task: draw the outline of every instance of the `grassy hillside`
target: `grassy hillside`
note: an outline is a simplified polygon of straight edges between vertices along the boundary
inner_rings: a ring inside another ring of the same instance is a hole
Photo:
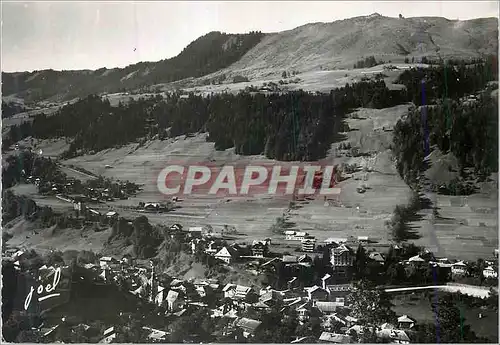
[[[210,32],[191,43],[176,57],[156,62],[142,62],[122,68],[108,69],[104,68],[96,70],[62,71],[47,70],[30,72],[8,73],[2,73],[2,95],[9,95],[15,94],[28,101],[37,101],[47,99],[58,100],[62,99],[66,100],[87,95],[91,93],[114,92],[124,89],[133,89],[148,85],[170,82],[191,77],[199,77],[226,67],[240,59],[245,53],[259,42],[264,35],[259,32],[251,32],[247,34],[227,34],[219,32]]]
[[[438,17],[393,18],[375,15],[358,17],[327,23],[312,23],[291,30],[273,34],[267,36],[236,63],[217,74],[236,75],[240,74],[253,78],[257,78],[275,74],[281,74],[283,70],[297,70],[301,72],[313,70],[337,68],[352,68],[354,62],[363,57],[372,56],[385,61],[403,61],[405,57],[414,58],[419,61],[423,56],[432,57],[443,56],[447,57],[472,58],[487,54],[496,53],[498,49],[498,18],[484,18],[464,21],[450,20]]]

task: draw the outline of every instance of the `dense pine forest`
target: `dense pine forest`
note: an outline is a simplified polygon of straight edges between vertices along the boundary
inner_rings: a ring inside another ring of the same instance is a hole
[[[393,151],[396,156],[398,170],[408,184],[415,186],[420,173],[429,167],[424,159],[435,147],[445,153],[451,152],[458,160],[460,177],[443,187],[448,194],[457,195],[471,194],[475,191],[471,184],[464,182],[467,178],[466,170],[471,171],[482,182],[491,172],[498,172],[498,101],[490,95],[495,87],[487,87],[488,82],[498,80],[498,71],[496,67],[496,59],[489,59],[485,64],[450,66],[441,65],[424,70],[413,69],[404,72],[398,80],[406,86],[415,104],[421,106],[410,111],[407,117],[398,121],[394,131]],[[432,185],[432,188],[437,190],[439,186]],[[463,97],[475,93],[472,97]]]
[[[37,115],[31,125],[27,123],[12,128],[10,141],[29,136],[40,138],[74,137],[66,157],[117,146],[157,135],[161,139],[196,132],[208,132],[208,140],[214,142],[217,150],[235,147],[237,153],[246,155],[264,153],[267,157],[282,160],[314,160],[324,157],[337,133],[344,130],[343,119],[346,112],[355,107],[385,108],[406,102],[407,96],[406,91],[389,91],[382,80],[354,84],[333,90],[328,94],[314,94],[300,91],[283,94],[253,94],[242,92],[236,95],[221,94],[204,97],[191,94],[187,99],[174,93],[165,97],[157,96],[146,99],[132,100],[126,105],[120,103],[117,107],[112,107],[108,101],[97,96],[90,96],[78,102],[64,107],[53,116]]]
[[[437,99],[449,98],[454,99],[475,92],[484,88],[487,82],[498,80],[498,71],[497,58],[493,56],[489,56],[482,61],[484,62],[471,65],[467,65],[465,61],[459,64],[455,61],[451,61],[455,64],[442,63],[436,66],[432,66],[428,68],[413,68],[405,71],[401,74],[396,82],[405,86],[410,97],[409,101],[413,102],[416,105],[431,104],[435,103]]]

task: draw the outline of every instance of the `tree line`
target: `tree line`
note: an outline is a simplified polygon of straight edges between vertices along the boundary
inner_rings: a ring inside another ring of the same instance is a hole
[[[222,150],[233,147],[239,155],[264,154],[269,158],[281,160],[314,160],[324,157],[332,142],[345,128],[343,120],[345,113],[357,107],[385,108],[406,102],[408,96],[404,90],[390,91],[382,80],[357,83],[333,90],[329,94],[311,93],[299,91],[282,94],[275,93],[268,95],[243,92],[236,94],[219,94],[203,97],[192,94],[186,99],[177,94],[169,94],[164,98],[160,96],[132,100],[127,104],[120,103],[117,107],[112,107],[107,100],[93,95],[60,109],[55,115],[47,116],[42,114],[35,117],[32,124],[22,124],[22,132],[18,137],[30,135],[39,138],[54,138],[61,137],[74,138],[63,158],[122,145],[146,138],[156,137],[160,139],[191,133],[208,132],[208,140],[215,143],[215,149]]]
[[[491,95],[491,89],[479,94],[477,100],[472,102],[463,102],[452,100],[446,100],[440,104],[410,111],[406,119],[399,120],[394,129],[393,146],[393,152],[397,159],[397,167],[400,174],[409,185],[416,185],[419,175],[428,167],[423,157],[430,152],[431,147],[435,147],[444,152],[452,152],[458,160],[460,177],[448,184],[447,188],[450,194],[469,194],[474,190],[466,186],[464,181],[466,168],[472,168],[478,177],[484,180],[490,173],[498,171],[498,103]],[[436,188],[440,186],[432,186]]]
[[[484,88],[487,83],[491,81],[498,80],[498,69],[496,56],[489,56],[480,63],[468,65],[463,59],[460,64],[443,63],[439,65],[426,68],[412,68],[404,71],[395,82],[405,86],[412,102],[418,106],[422,105],[433,104],[440,99],[450,98],[455,99],[478,91]]]

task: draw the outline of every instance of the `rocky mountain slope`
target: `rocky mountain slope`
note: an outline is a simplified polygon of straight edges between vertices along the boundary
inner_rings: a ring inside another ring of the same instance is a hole
[[[432,57],[438,56],[468,58],[479,57],[485,54],[495,54],[498,50],[498,18],[484,18],[464,21],[450,20],[438,17],[394,18],[374,14],[326,23],[309,24],[287,31],[270,34],[255,32],[243,35],[232,35],[213,32],[201,37],[189,45],[177,57],[157,62],[143,62],[123,68],[73,71],[58,71],[50,70],[14,73],[2,73],[2,96],[17,96],[28,101],[53,100],[66,100],[92,93],[109,93],[167,83],[187,78],[206,76],[213,82],[232,82],[235,75],[242,75],[254,80],[272,75],[280,75],[283,70],[296,70],[302,72],[324,69],[352,67],[354,62],[364,57],[374,55],[377,59],[403,62],[405,57],[418,59],[423,56]]]

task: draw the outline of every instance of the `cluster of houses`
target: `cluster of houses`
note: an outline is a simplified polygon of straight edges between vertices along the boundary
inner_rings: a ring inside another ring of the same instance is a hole
[[[314,252],[316,245],[316,239],[314,236],[310,235],[306,232],[292,231],[286,231],[284,232],[285,238],[286,240],[293,241],[300,241],[302,246],[302,251],[307,252]]]
[[[215,279],[196,279],[186,280],[175,278],[161,282],[156,279],[152,263],[149,269],[145,267],[135,268],[135,264],[129,256],[119,260],[108,257],[101,257],[98,265],[88,264],[85,268],[97,270],[102,280],[111,280],[118,284],[124,278],[132,278],[129,292],[165,309],[165,316],[170,317],[180,317],[194,309],[207,308],[212,318],[225,318],[231,320],[221,335],[241,334],[245,338],[253,338],[262,322],[245,316],[250,311],[269,311],[277,305],[285,318],[294,311],[300,324],[307,322],[312,317],[319,317],[322,321],[321,325],[323,332],[315,342],[337,343],[354,342],[353,331],[359,337],[365,331],[356,318],[350,316],[347,296],[352,290],[351,284],[335,284],[333,275],[327,274],[321,279],[321,286],[316,285],[301,288],[296,277],[288,282],[287,289],[280,291],[267,287],[258,289],[254,287],[231,283],[221,284]],[[409,338],[406,331],[414,327],[416,321],[403,314],[396,325],[383,324],[375,331],[378,337],[388,339],[396,343],[409,343]],[[168,330],[151,329],[149,338],[164,341],[169,333]],[[296,260],[290,256],[285,256],[281,259],[288,264],[307,264],[307,259]],[[117,336],[112,328],[107,334],[103,335],[103,342],[110,342]],[[292,343],[312,342],[310,337],[296,338]],[[208,304],[207,298],[217,302]]]

